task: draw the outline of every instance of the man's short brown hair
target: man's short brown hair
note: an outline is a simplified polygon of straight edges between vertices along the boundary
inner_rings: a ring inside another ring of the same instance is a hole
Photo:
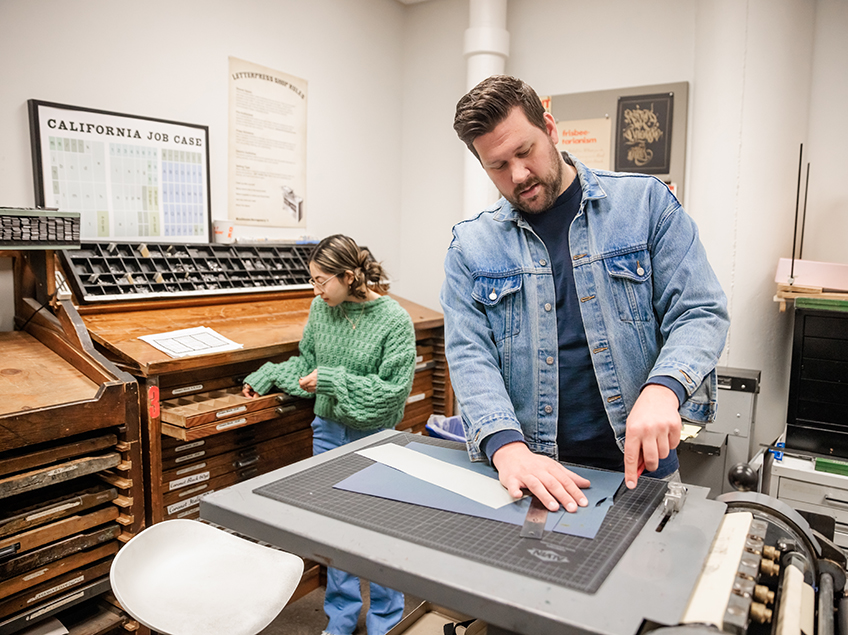
[[[474,140],[480,136],[490,132],[505,119],[515,107],[520,106],[529,122],[547,132],[544,116],[545,111],[540,99],[534,89],[520,79],[505,75],[494,75],[482,81],[457,102],[453,128],[459,137],[479,160],[479,156],[473,145]]]

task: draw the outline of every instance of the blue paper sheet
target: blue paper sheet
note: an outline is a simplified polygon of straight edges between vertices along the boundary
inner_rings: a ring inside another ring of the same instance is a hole
[[[527,497],[498,509],[492,508],[379,463],[370,466],[336,484],[335,488],[467,515],[495,520],[522,526],[531,500]],[[582,467],[569,467],[570,470],[590,480],[591,487],[583,491],[590,503],[573,514],[562,510],[549,513],[545,530],[588,538],[594,538],[613,502],[613,497],[623,480],[623,474]],[[497,471],[486,463],[470,461],[465,451],[413,442],[406,447],[442,461],[476,472],[497,480]]]

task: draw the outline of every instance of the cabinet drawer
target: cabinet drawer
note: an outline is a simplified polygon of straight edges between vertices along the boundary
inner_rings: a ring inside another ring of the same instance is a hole
[[[186,441],[190,441],[218,434],[225,431],[233,430],[247,426],[251,426],[257,423],[271,420],[296,412],[297,408],[294,404],[284,404],[275,407],[258,410],[242,415],[238,415],[232,418],[212,422],[194,427],[188,428],[173,425],[163,422],[160,427],[163,434]]]
[[[292,432],[309,428],[313,417],[311,400],[296,400],[281,406],[285,412],[281,415],[277,414],[275,418],[249,426],[236,429],[193,441],[184,441],[167,436],[162,438],[162,460],[163,470],[168,470],[192,460],[184,458],[195,454],[195,458],[214,455],[259,443]]]
[[[243,397],[239,386],[227,389],[195,394],[163,401],[161,405],[161,421],[184,428],[189,428],[246,415],[259,410],[272,408],[292,398],[282,393],[272,394],[254,398]]]
[[[119,466],[122,457],[116,451],[107,454],[77,458],[61,463],[38,468],[27,472],[16,474],[0,479],[0,499],[6,498],[30,492]]]
[[[801,508],[812,512],[825,514],[834,517],[837,522],[848,525],[848,489],[834,487],[801,481],[784,477],[779,480],[777,497],[792,506],[796,503],[804,504]]]

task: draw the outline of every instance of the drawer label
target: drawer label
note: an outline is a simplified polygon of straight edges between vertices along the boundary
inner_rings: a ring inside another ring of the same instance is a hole
[[[24,582],[25,581],[29,581],[33,579],[37,578],[47,573],[48,569],[46,568],[41,570],[40,570],[27,575],[23,577]]]
[[[77,501],[66,503],[68,504],[61,505],[27,516],[25,521],[30,521],[54,514],[73,508],[80,505],[81,501],[77,500]]]
[[[200,440],[194,442],[179,446],[175,447],[174,450],[176,452],[181,452],[201,446],[207,442],[204,440]]]
[[[57,468],[53,470],[48,471],[45,476],[49,477],[73,471],[78,469],[79,465],[73,465],[67,466]]]
[[[418,355],[417,357],[416,355],[415,361],[416,363],[420,363],[424,361],[424,356],[422,355]]]
[[[198,495],[171,505],[167,506],[166,511],[167,514],[170,515],[188,508],[198,503],[201,497]]]
[[[189,476],[169,482],[169,491],[173,491],[180,488],[197,483],[209,480],[211,472],[207,471],[202,473]]]
[[[40,600],[59,591],[70,587],[85,580],[85,575],[81,575],[73,579],[41,592],[32,597],[27,600],[27,604]]]
[[[226,418],[226,417],[244,412],[247,410],[247,406],[245,405],[235,407],[220,411],[216,413],[216,418]]]
[[[178,497],[182,498],[190,495],[194,493],[203,491],[208,488],[208,484],[204,484],[196,487],[193,487],[178,494]]]
[[[206,454],[205,450],[201,451],[182,456],[175,459],[175,463],[182,463],[193,459],[202,457]]]
[[[406,401],[407,404],[410,404],[415,403],[424,399],[425,399],[426,395],[425,393],[418,393],[420,394],[410,396]]]
[[[49,604],[40,610],[26,616],[26,620],[29,621],[41,616],[54,610],[59,607],[84,597],[86,593],[80,592]]]
[[[190,466],[177,471],[175,474],[180,475],[192,472],[206,467],[206,463],[205,462]]]
[[[232,421],[219,424],[216,427],[217,430],[223,430],[232,427],[236,426],[241,425],[247,422],[247,418],[240,418]]]
[[[173,389],[172,394],[174,395],[178,395],[201,390],[203,389],[203,384],[198,384],[196,385],[190,386]]]

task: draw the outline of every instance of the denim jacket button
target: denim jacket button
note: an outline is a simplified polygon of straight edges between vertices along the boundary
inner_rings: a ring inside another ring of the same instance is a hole
[[[544,410],[546,414],[550,414],[553,410],[553,409],[550,405],[546,405],[548,406],[545,406]]]
[[[641,276],[645,273],[644,269],[641,266],[636,269],[636,271],[637,275]]]
[[[548,358],[547,356],[546,362],[548,365],[552,365],[554,362],[554,358],[550,356]]]
[[[497,299],[497,295],[495,291],[492,291],[489,296],[489,299],[493,301]]]
[[[550,303],[546,303],[544,306],[545,311],[549,312],[552,308],[552,306]]]
[[[541,259],[539,262],[541,266],[545,266],[547,265],[547,261],[545,259]]]

